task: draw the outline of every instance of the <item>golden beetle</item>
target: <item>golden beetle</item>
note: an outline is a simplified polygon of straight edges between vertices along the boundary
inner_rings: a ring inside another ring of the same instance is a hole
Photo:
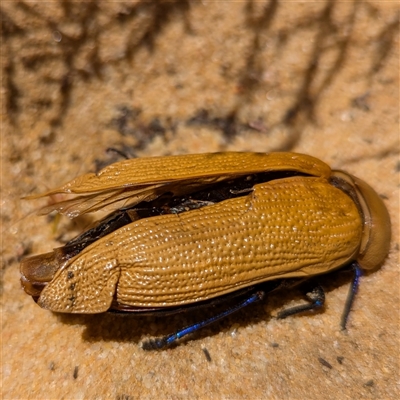
[[[72,195],[68,199],[44,208],[45,213],[55,210],[71,217],[105,208],[112,209],[111,213],[86,232],[52,252],[24,259],[21,264],[21,281],[25,291],[33,297],[41,307],[57,312],[72,313],[101,313],[106,311],[168,313],[187,308],[223,303],[226,299],[236,304],[214,316],[171,335],[144,343],[146,348],[159,348],[172,343],[177,339],[262,298],[265,292],[259,285],[269,281],[291,278],[304,278],[329,272],[352,262],[356,272],[350,297],[344,316],[345,323],[357,285],[360,268],[371,269],[379,265],[388,253],[391,232],[389,215],[380,197],[368,184],[343,171],[332,171],[329,166],[314,157],[293,153],[228,153],[222,153],[129,159],[111,165],[96,173],[85,174],[56,189],[30,198],[34,198],[62,193]],[[282,312],[281,317],[321,306],[325,297],[320,289],[311,299],[312,303]]]

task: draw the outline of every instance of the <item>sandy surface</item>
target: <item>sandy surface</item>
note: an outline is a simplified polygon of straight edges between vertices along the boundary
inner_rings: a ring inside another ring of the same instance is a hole
[[[399,79],[398,2],[331,2],[213,2],[161,2],[157,7],[143,1],[118,3],[98,2],[82,3],[3,1],[1,6],[2,26],[1,206],[2,294],[2,398],[7,399],[113,399],[124,400],[149,398],[248,399],[396,399],[399,394]],[[287,150],[315,155],[334,167],[344,169],[369,182],[384,199],[392,218],[393,238],[389,256],[380,269],[364,276],[346,333],[340,332],[339,323],[349,284],[348,274],[322,280],[328,294],[325,312],[278,321],[272,318],[280,308],[303,301],[298,293],[279,294],[206,330],[178,347],[158,352],[144,352],[139,345],[143,338],[167,333],[192,320],[191,316],[164,319],[148,318],[127,319],[108,315],[86,316],[60,316],[39,308],[19,287],[19,260],[25,255],[46,252],[77,234],[85,222],[35,216],[34,210],[45,203],[22,201],[24,195],[45,190],[117,158],[104,152],[109,146],[137,156],[160,155],[233,150],[265,152]],[[203,348],[207,348],[212,360],[207,361]]]

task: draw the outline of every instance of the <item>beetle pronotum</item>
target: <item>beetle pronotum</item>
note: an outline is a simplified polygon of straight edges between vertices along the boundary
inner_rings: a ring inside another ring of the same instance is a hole
[[[229,300],[233,305],[212,317],[165,337],[145,342],[143,348],[161,348],[194,331],[261,299],[265,295],[264,282],[293,278],[304,278],[326,273],[352,263],[355,275],[342,322],[344,328],[358,282],[360,268],[371,269],[381,264],[388,252],[391,232],[389,215],[380,197],[368,184],[343,171],[331,171],[328,165],[313,157],[294,153],[215,153],[125,160],[111,165],[96,173],[83,175],[58,188],[32,198],[47,196],[60,193],[69,194],[71,198],[46,207],[42,211],[46,213],[54,210],[72,217],[108,207],[114,211],[94,227],[52,252],[24,259],[21,264],[21,281],[25,291],[33,297],[41,307],[57,312],[72,313],[100,313],[108,311],[135,313],[169,314],[193,307],[221,304]],[[282,312],[281,317],[323,306],[324,292],[318,287],[310,297],[312,303]]]

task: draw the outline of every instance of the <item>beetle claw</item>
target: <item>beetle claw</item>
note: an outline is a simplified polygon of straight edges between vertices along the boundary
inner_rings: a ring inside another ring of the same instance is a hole
[[[154,350],[158,350],[167,346],[168,344],[165,337],[161,337],[159,338],[149,339],[143,342],[142,342],[141,346],[143,350],[149,351]]]

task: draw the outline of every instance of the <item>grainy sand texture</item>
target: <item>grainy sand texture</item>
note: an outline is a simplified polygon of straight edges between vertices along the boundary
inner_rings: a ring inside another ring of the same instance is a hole
[[[132,1],[114,2],[30,1],[17,0],[1,2],[2,34],[1,149],[2,375],[2,399],[336,399],[397,399],[399,395],[399,60],[399,9],[397,1],[226,1]],[[335,168],[344,169],[370,183],[383,198],[392,218],[393,236],[389,255],[380,269],[364,275],[345,333],[340,330],[340,321],[351,277],[345,272],[321,279],[328,298],[323,312],[277,320],[273,318],[280,309],[304,302],[299,291],[286,291],[203,330],[175,348],[148,353],[139,346],[143,339],[165,334],[202,317],[201,313],[163,318],[127,318],[110,315],[58,315],[42,309],[20,288],[19,265],[22,256],[47,252],[80,233],[90,218],[69,219],[35,215],[37,208],[46,204],[46,200],[26,201],[21,197],[50,189],[88,171],[93,171],[122,158],[115,152],[105,152],[109,147],[134,157],[225,151],[293,151],[314,155]]]

